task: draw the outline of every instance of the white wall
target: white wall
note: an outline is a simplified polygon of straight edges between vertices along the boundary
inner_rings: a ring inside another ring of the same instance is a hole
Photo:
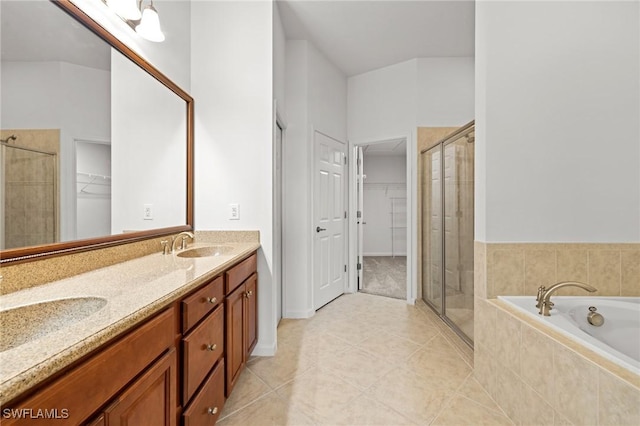
[[[30,129],[60,129],[60,156],[59,160],[60,182],[60,235],[63,242],[76,238],[75,171],[74,138],[110,141],[110,72],[62,62],[2,62],[1,83],[2,87],[1,106],[2,115],[0,119],[3,128]]]
[[[415,59],[348,78],[348,136],[350,141],[354,143],[372,142],[401,137],[412,133],[416,127],[417,61]]]
[[[284,313],[286,317],[308,317],[314,314],[312,294],[312,244],[313,240],[312,209],[313,131],[319,131],[346,143],[347,78],[322,55],[312,43],[304,40],[286,40],[286,84],[287,126],[284,153],[284,184],[285,190],[284,209],[287,222],[284,229],[285,265],[284,275],[286,287]]]
[[[186,133],[185,102],[156,80],[151,78],[141,69],[118,52],[113,50],[111,64],[111,88],[112,110],[111,114],[112,156],[112,217],[111,226],[112,234],[173,226],[186,223],[186,153],[184,141]],[[145,204],[152,204],[152,220],[144,220],[143,215]]]
[[[418,127],[453,127],[465,124],[474,118],[474,57],[459,57],[454,58],[417,58],[416,123]]]
[[[191,9],[192,51],[191,76],[192,94],[196,100],[195,157],[196,182],[195,195],[195,223],[197,229],[260,230],[261,248],[258,253],[259,292],[259,342],[253,354],[269,355],[275,352],[275,325],[273,305],[272,260],[272,123],[273,116],[272,2],[194,2]],[[238,203],[240,207],[240,220],[229,221],[229,203]]]
[[[364,203],[362,220],[367,223],[364,227],[363,250],[365,256],[379,256],[406,255],[406,241],[407,229],[391,229],[392,226],[406,226],[406,201],[397,200],[392,201],[392,198],[406,198],[406,156],[382,156],[365,154],[363,159],[364,173],[366,177],[364,185],[363,202]],[[396,213],[392,222],[392,203]]]
[[[480,2],[476,4],[477,108],[478,113],[476,147],[478,153],[476,239],[483,241],[548,242],[640,242],[640,42],[639,2]]]
[[[273,95],[277,105],[278,113],[282,119],[286,122],[286,97],[285,93],[286,87],[286,39],[277,4],[273,6]]]

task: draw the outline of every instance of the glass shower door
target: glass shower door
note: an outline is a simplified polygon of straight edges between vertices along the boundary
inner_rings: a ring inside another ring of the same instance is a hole
[[[444,223],[444,245],[445,249],[444,264],[445,302],[444,314],[450,320],[470,339],[473,340],[473,271],[474,207],[474,132],[472,131],[443,144],[443,157],[444,209],[443,213]]]
[[[442,157],[441,146],[437,146],[421,154],[422,170],[422,215],[421,219],[422,223],[422,294],[423,300],[431,305],[437,312],[442,313],[443,262],[442,213],[441,157]]]

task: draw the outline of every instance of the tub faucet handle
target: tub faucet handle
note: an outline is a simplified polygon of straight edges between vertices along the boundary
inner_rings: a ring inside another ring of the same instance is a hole
[[[596,327],[599,327],[603,325],[605,321],[604,317],[601,314],[597,312],[597,308],[593,306],[591,306],[587,309],[590,311],[588,315],[587,316],[588,323]]]
[[[542,298],[546,290],[545,286],[540,286],[538,289],[536,299],[536,308],[540,308]]]

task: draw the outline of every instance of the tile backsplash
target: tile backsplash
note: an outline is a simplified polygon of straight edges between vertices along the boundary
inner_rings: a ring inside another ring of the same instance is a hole
[[[575,243],[487,243],[475,242],[476,270],[476,287],[477,297],[494,298],[499,295],[535,295],[539,286],[543,285],[547,286],[560,281],[580,281],[592,285],[598,289],[596,295],[607,296],[640,296],[640,243],[617,244]],[[583,290],[570,288],[559,291],[558,295],[585,295]]]

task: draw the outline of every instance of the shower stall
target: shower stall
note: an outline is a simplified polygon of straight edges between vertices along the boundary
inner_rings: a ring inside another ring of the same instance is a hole
[[[469,344],[473,343],[473,295],[474,193],[474,122],[470,122],[433,146],[422,151],[420,157],[420,169],[422,208],[421,214],[422,228],[422,257],[421,261],[422,279],[421,292],[423,300],[433,309]]]
[[[30,147],[21,146],[16,135],[12,135],[0,141],[0,249],[7,249],[53,243],[57,241],[57,154]]]

